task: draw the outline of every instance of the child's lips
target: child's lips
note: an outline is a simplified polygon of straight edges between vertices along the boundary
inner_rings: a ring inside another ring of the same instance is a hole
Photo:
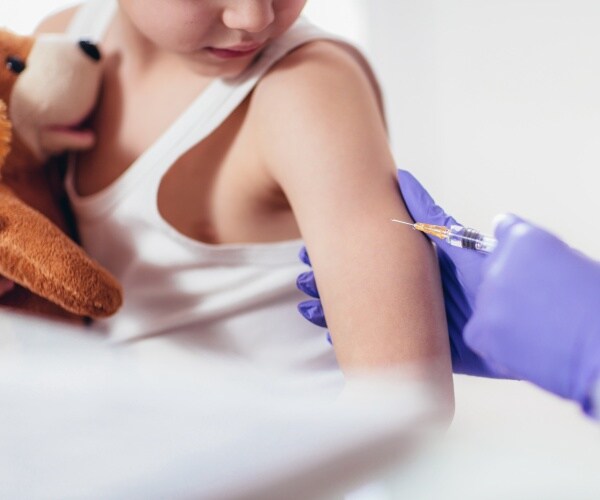
[[[248,57],[246,56],[252,55],[259,51],[264,45],[264,43],[254,43],[252,44],[239,45],[225,48],[211,47],[207,47],[207,51],[211,54],[221,59],[230,59]]]

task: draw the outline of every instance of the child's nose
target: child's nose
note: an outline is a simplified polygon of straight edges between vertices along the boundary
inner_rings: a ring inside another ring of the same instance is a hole
[[[223,22],[228,28],[257,33],[262,31],[272,24],[275,18],[273,7],[273,0],[233,0],[223,13]]]

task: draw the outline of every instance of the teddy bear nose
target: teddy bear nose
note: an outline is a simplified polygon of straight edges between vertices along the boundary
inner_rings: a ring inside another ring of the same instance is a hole
[[[95,61],[99,61],[101,59],[101,55],[99,50],[96,45],[89,41],[85,40],[81,40],[79,43],[79,47],[82,49],[85,54]]]

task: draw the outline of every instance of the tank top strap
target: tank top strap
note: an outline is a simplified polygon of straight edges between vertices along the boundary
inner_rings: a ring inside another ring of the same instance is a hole
[[[75,13],[67,29],[67,34],[80,38],[86,38],[96,42],[101,41],[117,9],[117,5],[116,0],[88,0],[79,7]]]
[[[128,193],[137,186],[145,186],[145,202],[159,220],[156,200],[163,177],[178,159],[214,132],[243,102],[251,93],[261,79],[273,66],[290,52],[304,44],[317,39],[343,40],[316,27],[301,17],[288,32],[272,42],[252,65],[238,77],[218,79],[212,82],[209,86],[159,139],[125,172],[123,185]]]

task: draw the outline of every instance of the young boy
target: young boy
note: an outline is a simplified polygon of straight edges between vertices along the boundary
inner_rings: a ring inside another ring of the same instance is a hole
[[[452,387],[448,340],[436,260],[432,248],[419,233],[398,229],[389,219],[410,220],[397,189],[394,164],[388,145],[377,87],[365,60],[352,48],[298,19],[306,0],[94,0],[47,18],[37,31],[87,35],[100,41],[106,73],[102,97],[91,124],[96,136],[96,147],[73,160],[66,183],[85,248],[124,284],[124,309],[105,325],[114,339],[138,341],[183,354],[213,349],[295,373],[338,379],[338,365],[345,371],[419,363],[432,372],[451,399]],[[295,278],[302,269],[297,260],[301,236],[309,250],[335,348],[335,357],[319,330],[298,316],[295,305],[303,298],[294,288]]]

